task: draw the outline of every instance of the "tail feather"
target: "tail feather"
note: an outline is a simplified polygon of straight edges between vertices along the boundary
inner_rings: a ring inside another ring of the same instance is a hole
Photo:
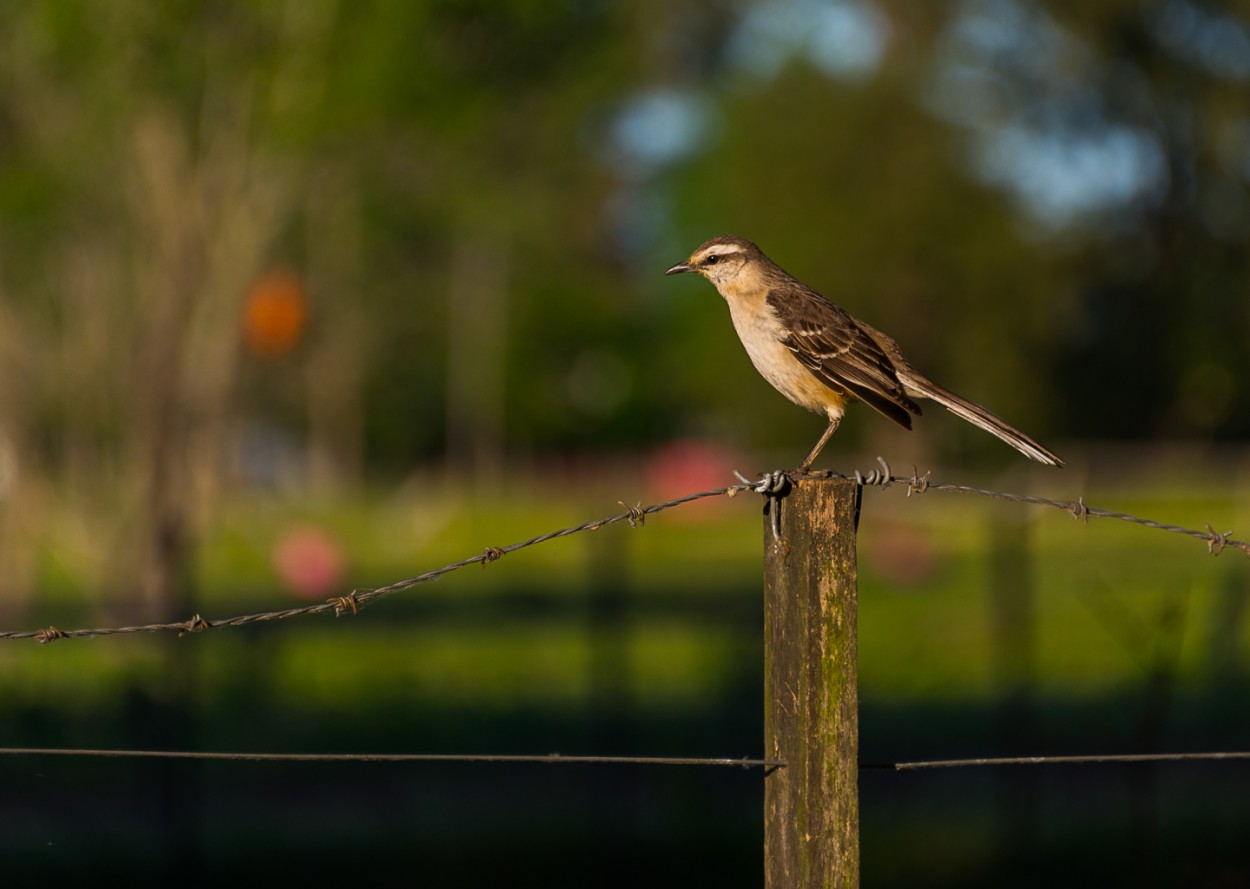
[[[997,437],[1027,457],[1043,464],[1059,467],[1064,464],[1059,457],[988,410],[953,393],[913,372],[904,376],[900,375],[908,394],[930,399],[937,402],[959,417]]]

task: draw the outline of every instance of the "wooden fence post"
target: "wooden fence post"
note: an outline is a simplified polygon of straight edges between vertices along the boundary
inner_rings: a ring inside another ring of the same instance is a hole
[[[857,586],[855,539],[859,488],[853,480],[800,480],[785,498],[769,501],[769,511],[781,508],[779,525],[765,512],[765,756],[787,762],[765,778],[765,872],[767,889],[798,889],[859,886],[858,791]]]

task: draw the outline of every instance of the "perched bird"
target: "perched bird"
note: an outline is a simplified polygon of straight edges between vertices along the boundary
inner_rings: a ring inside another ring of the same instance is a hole
[[[829,424],[799,468],[806,471],[837,428],[849,402],[859,400],[909,430],[921,410],[914,398],[934,400],[961,418],[993,434],[1029,458],[1048,465],[1063,465],[1056,455],[991,412],[931,382],[912,368],[893,339],[854,317],[784,271],[749,240],[725,235],[705,242],[685,261],[671,266],[666,275],[692,271],[711,281],[728,304],[734,327],[756,369],[775,388],[794,403],[826,416]]]

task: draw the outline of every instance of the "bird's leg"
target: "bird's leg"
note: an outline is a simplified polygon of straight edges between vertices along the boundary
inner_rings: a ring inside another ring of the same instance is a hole
[[[798,469],[799,472],[806,472],[809,468],[840,424],[841,416],[835,416],[830,418],[829,425],[811,450]]]

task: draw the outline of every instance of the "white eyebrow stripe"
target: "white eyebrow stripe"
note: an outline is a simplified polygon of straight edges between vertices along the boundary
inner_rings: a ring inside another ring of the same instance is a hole
[[[713,255],[724,256],[743,252],[742,248],[735,245],[717,245],[708,248],[696,257],[696,261],[701,261]]]

